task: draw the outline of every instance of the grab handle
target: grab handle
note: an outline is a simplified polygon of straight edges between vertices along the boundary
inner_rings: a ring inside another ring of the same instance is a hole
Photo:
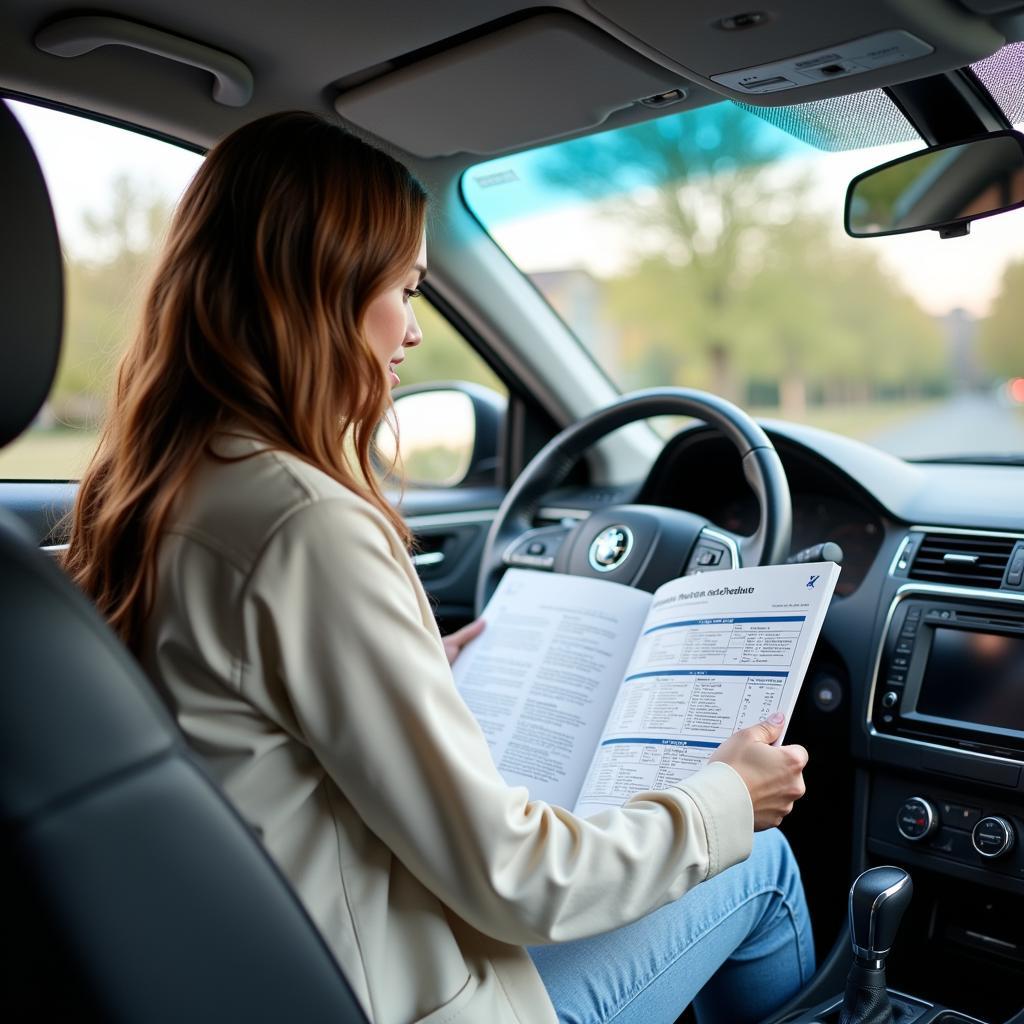
[[[107,16],[76,16],[57,21],[41,29],[35,37],[35,44],[40,50],[60,57],[77,57],[104,46],[125,46],[210,72],[214,79],[212,97],[218,103],[232,107],[241,107],[249,102],[253,93],[253,76],[247,65],[237,58],[224,52],[165,31],[120,18]]]

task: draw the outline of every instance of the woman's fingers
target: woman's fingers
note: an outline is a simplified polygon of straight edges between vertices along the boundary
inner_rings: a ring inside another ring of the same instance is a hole
[[[485,620],[478,619],[443,638],[444,649],[450,664],[454,664],[463,647],[481,633],[485,626]]]

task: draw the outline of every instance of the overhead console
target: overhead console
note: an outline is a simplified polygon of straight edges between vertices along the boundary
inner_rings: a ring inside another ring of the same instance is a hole
[[[1021,27],[1014,15],[1024,4],[1010,0],[980,0],[962,4],[947,0],[875,0],[829,5],[828,18],[821,18],[821,0],[777,0],[761,9],[714,0],[697,5],[648,0],[588,0],[589,7],[642,43],[660,52],[687,77],[731,98],[755,105],[795,104],[920,78],[968,65],[998,50]]]

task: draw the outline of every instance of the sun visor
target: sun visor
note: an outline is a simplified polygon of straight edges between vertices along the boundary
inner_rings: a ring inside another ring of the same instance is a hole
[[[566,14],[546,12],[422,58],[340,94],[334,103],[338,113],[352,123],[417,156],[430,157],[460,153],[495,154],[602,125],[613,113],[647,100],[653,105],[681,100],[691,83],[642,57],[582,19]]]

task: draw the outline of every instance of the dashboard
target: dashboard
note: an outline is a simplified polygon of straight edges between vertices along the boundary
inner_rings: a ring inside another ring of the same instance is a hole
[[[842,572],[836,591],[840,596],[851,596],[865,580],[882,545],[885,530],[880,512],[859,488],[827,462],[806,449],[780,438],[776,444],[790,484],[793,515],[791,555],[828,541],[840,544],[844,553]],[[751,535],[756,529],[759,513],[756,497],[744,478],[736,449],[716,432],[698,428],[682,433],[668,443],[637,498],[639,502],[666,506],[696,513],[738,535]]]
[[[1024,467],[909,463],[848,439],[792,424],[766,425],[789,479],[793,512],[792,554],[829,540],[844,548],[842,574],[789,736],[811,749],[806,806],[796,810],[785,828],[800,857],[817,924],[826,920],[836,896],[828,880],[851,850],[854,872],[875,864],[900,864],[912,872],[916,892],[908,926],[919,938],[919,949],[900,964],[893,980],[905,989],[964,1006],[990,1021],[1017,1011],[1024,958],[1024,731]],[[733,445],[707,427],[687,428],[668,442],[634,500],[692,511],[737,534],[750,535],[758,524],[758,506]],[[962,959],[976,960],[969,989],[950,979],[963,978]]]

